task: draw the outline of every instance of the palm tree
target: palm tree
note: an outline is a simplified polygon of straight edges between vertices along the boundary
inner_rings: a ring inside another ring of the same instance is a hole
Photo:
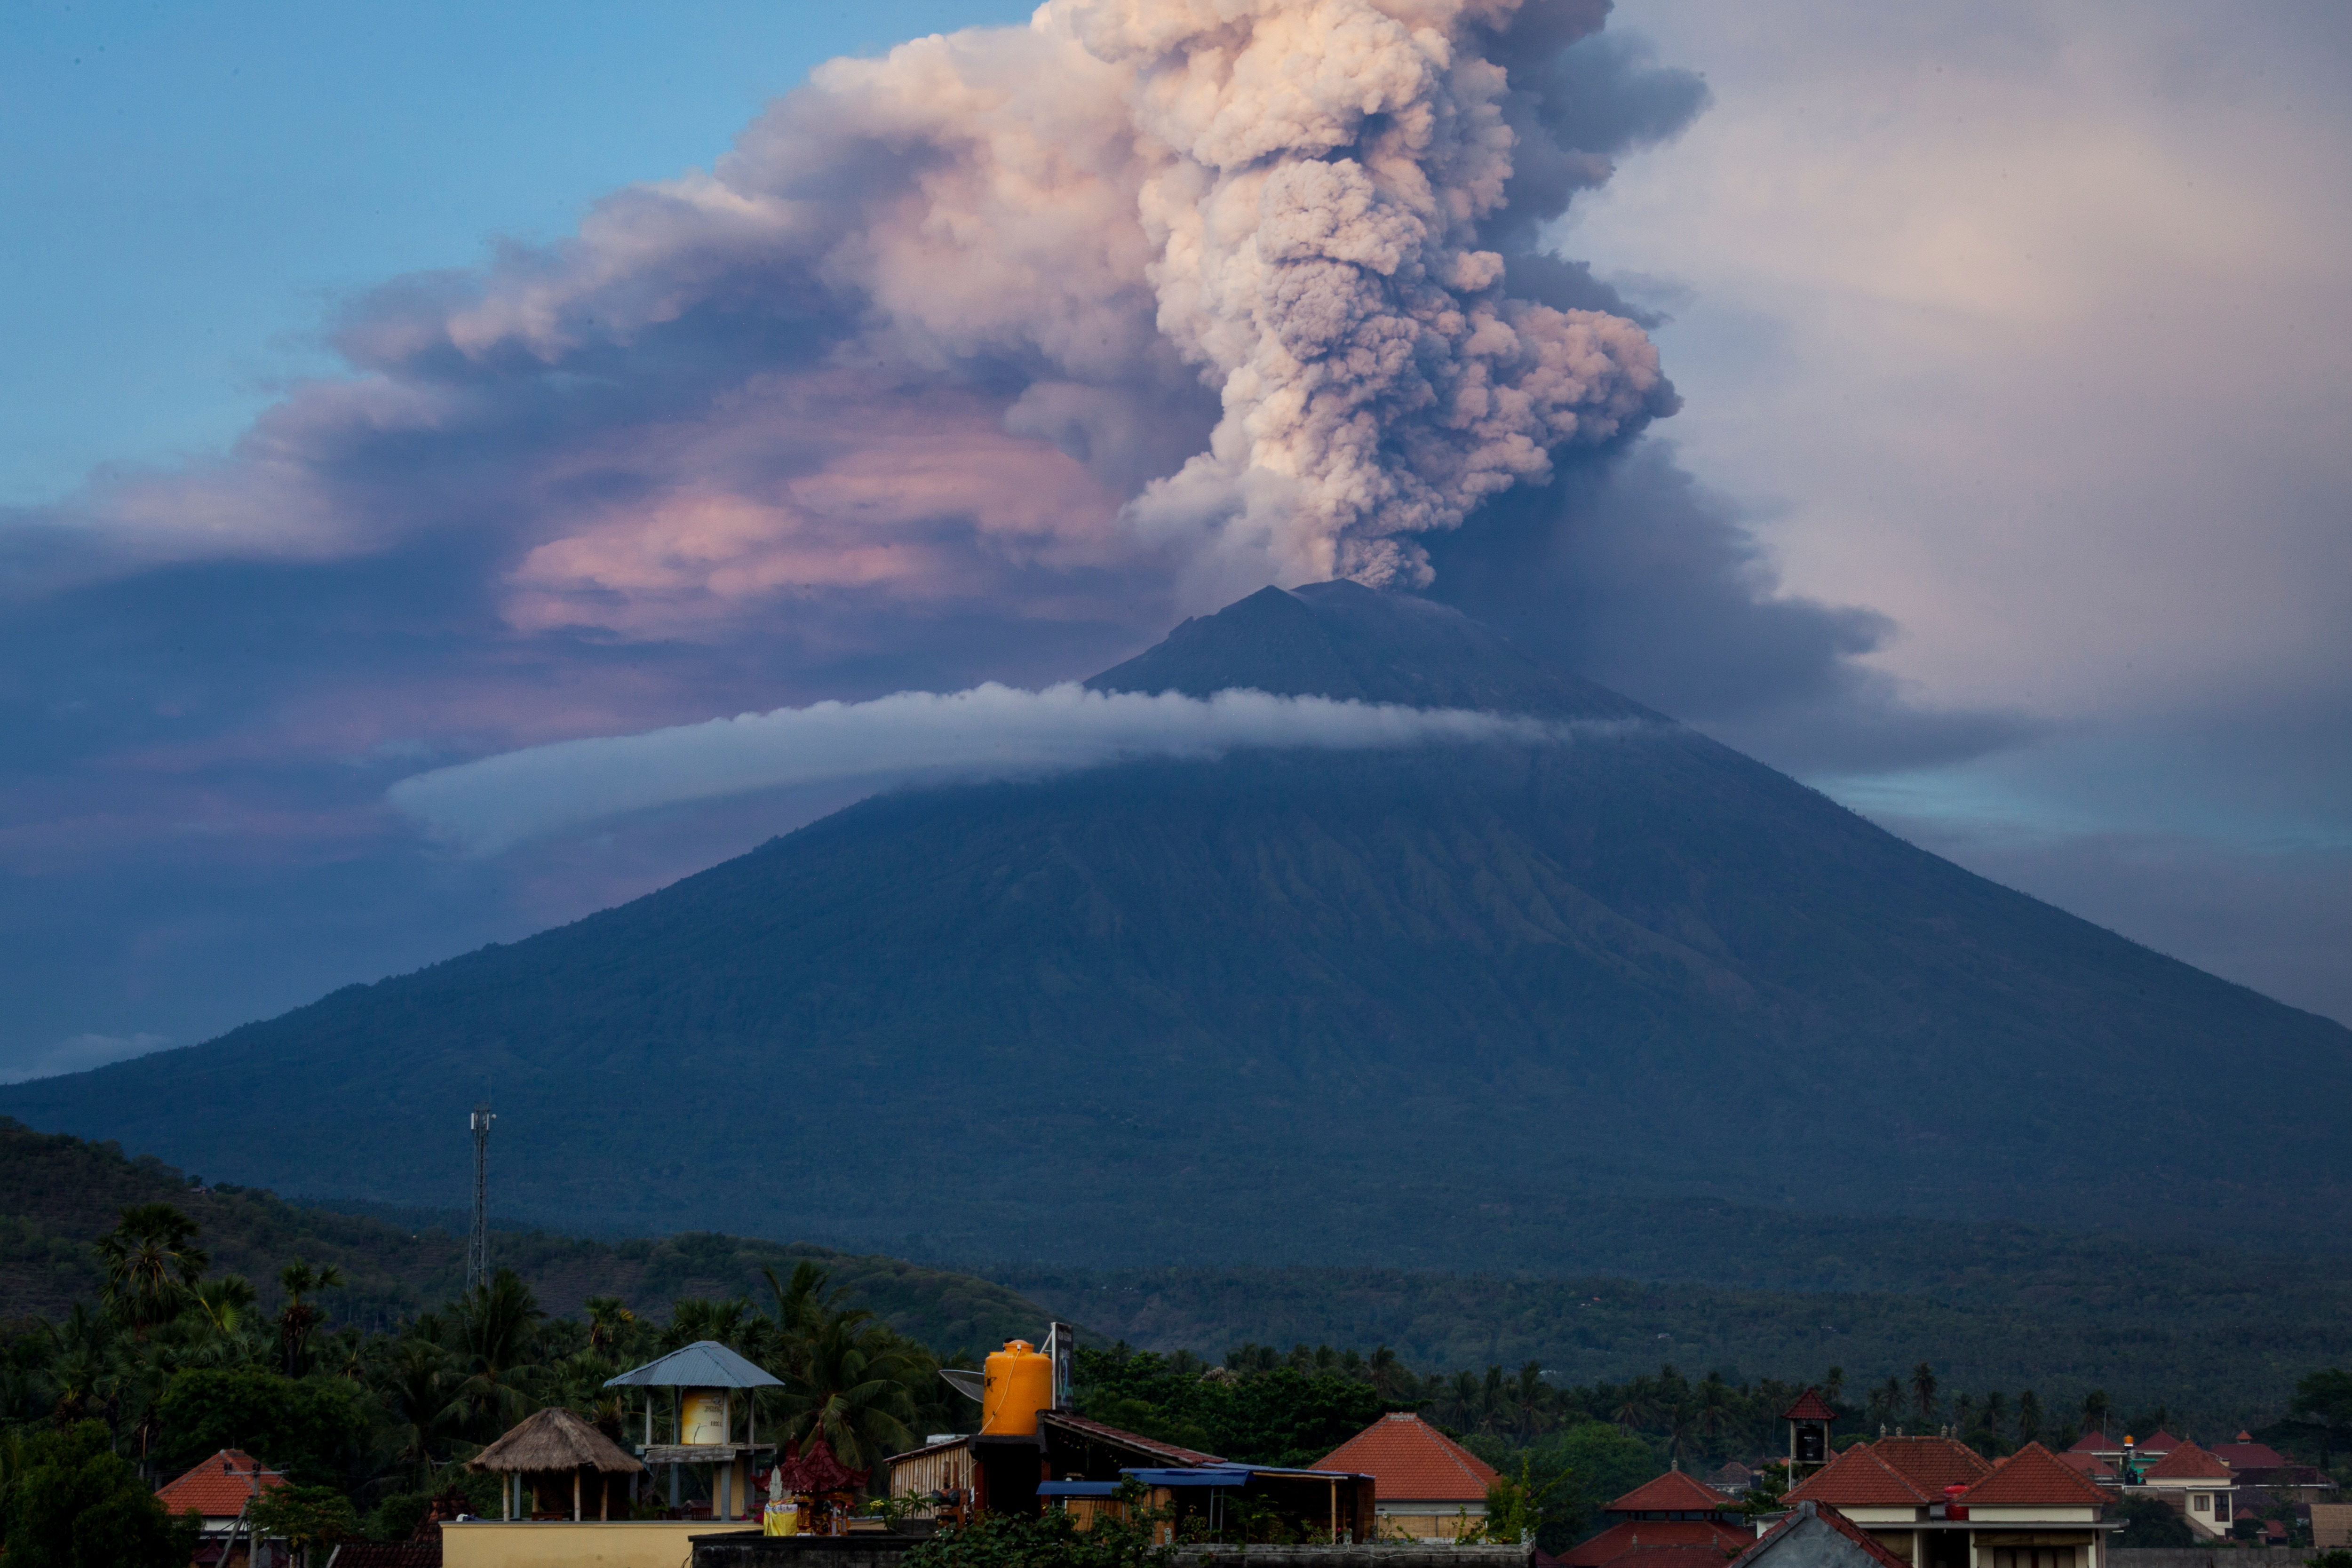
[[[1842,1366],[1832,1365],[1828,1369],[1821,1386],[1822,1395],[1825,1402],[1833,1407],[1839,1406],[1843,1399],[1844,1371]]]
[[[119,1367],[109,1321],[79,1301],[72,1305],[64,1324],[47,1329],[51,1348],[47,1373],[50,1385],[52,1417],[59,1428],[93,1416],[110,1420],[118,1385]]]
[[[152,1327],[177,1316],[210,1259],[206,1251],[194,1244],[199,1226],[176,1206],[161,1202],[130,1205],[122,1210],[117,1226],[94,1245],[105,1274],[101,1300],[106,1310],[143,1339]]]
[[[430,1488],[436,1455],[468,1414],[457,1393],[460,1379],[451,1354],[429,1340],[413,1335],[400,1340],[377,1367],[373,1384],[381,1407],[391,1419],[394,1446],[394,1459],[405,1474],[413,1475],[419,1489]]]
[[[2095,1389],[2084,1396],[2082,1408],[2085,1430],[2105,1434],[2111,1411],[2109,1400],[2105,1389]]]
[[[1522,1365],[1512,1391],[1512,1402],[1517,1416],[1517,1436],[1523,1445],[1532,1440],[1547,1424],[1545,1412],[1552,1391],[1543,1379],[1541,1363],[1530,1360]]]
[[[620,1342],[636,1319],[621,1298],[614,1296],[588,1297],[583,1305],[588,1318],[590,1349],[596,1354],[609,1358],[616,1354]]]
[[[1624,1430],[1631,1432],[1648,1426],[1658,1415],[1659,1405],[1647,1376],[1637,1376],[1622,1385],[1615,1400],[1612,1418]]]
[[[534,1362],[538,1324],[547,1316],[530,1289],[511,1268],[501,1268],[487,1281],[459,1298],[453,1306],[450,1330],[465,1376],[454,1393],[470,1415],[476,1428],[494,1436],[534,1407],[530,1386],[537,1381]]]
[[[2021,1445],[2038,1441],[2040,1437],[2042,1414],[2038,1395],[2030,1388],[2021,1393],[2018,1403],[2017,1431]]]
[[[2005,1394],[1997,1390],[1986,1395],[1982,1407],[1985,1426],[1996,1447],[2005,1447],[2008,1420]]]
[[[1368,1363],[1370,1384],[1385,1399],[1393,1399],[1412,1375],[1402,1364],[1396,1352],[1391,1347],[1382,1344],[1375,1350]]]
[[[1931,1424],[1936,1406],[1937,1379],[1929,1363],[1923,1361],[1915,1367],[1911,1379],[1911,1386],[1919,1419],[1924,1424]]]
[[[898,1337],[862,1310],[831,1309],[805,1344],[798,1368],[785,1376],[782,1400],[786,1440],[803,1443],[820,1433],[840,1458],[853,1468],[869,1468],[891,1453],[912,1447],[917,1439],[909,1424],[919,1406],[915,1391],[929,1375],[929,1368],[909,1353]]]
[[[312,1268],[298,1256],[279,1271],[278,1281],[288,1299],[278,1319],[280,1342],[284,1352],[286,1375],[301,1377],[310,1338],[325,1317],[323,1311],[306,1298],[313,1293],[341,1287],[343,1281],[339,1268],[331,1264]]]

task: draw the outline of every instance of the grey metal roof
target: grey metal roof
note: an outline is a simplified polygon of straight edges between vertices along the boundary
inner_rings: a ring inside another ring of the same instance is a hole
[[[642,1386],[703,1388],[749,1388],[782,1385],[782,1382],[719,1342],[699,1341],[645,1365],[626,1371],[609,1380],[604,1386]]]

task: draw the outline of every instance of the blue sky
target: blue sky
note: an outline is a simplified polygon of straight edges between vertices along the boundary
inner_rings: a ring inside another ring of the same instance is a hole
[[[978,40],[792,93],[821,62],[941,29],[1021,23],[1023,7],[936,1],[856,5],[19,5],[0,26],[0,719],[16,738],[0,759],[0,1076],[60,1070],[173,1044],[640,893],[843,803],[820,787],[644,814],[487,858],[441,853],[385,804],[401,778],[508,750],[835,698],[1081,677],[1152,641],[1174,620],[1297,570],[1132,532],[1139,497],[1207,444],[1217,409],[1152,313],[1123,120],[1037,43]],[[1514,72],[1552,71],[1548,124],[1573,170],[1488,224],[1515,289],[1637,320],[1683,401],[1621,451],[1563,451],[1549,488],[1523,485],[1433,544],[1439,596],[1542,628],[1549,652],[1808,779],[1919,843],[2142,941],[2305,1006],[2352,1019],[2352,198],[2341,9],[2283,5],[2251,19],[2168,4],[1896,13],[1874,5],[1639,2],[1553,55],[1505,44]],[[961,113],[997,139],[955,152]],[[959,82],[995,107],[941,107]]]

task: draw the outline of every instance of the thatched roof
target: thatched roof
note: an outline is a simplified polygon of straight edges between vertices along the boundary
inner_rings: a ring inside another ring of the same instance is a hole
[[[604,1473],[636,1473],[646,1467],[583,1417],[565,1408],[549,1408],[531,1415],[467,1462],[469,1469],[500,1473],[567,1471],[588,1466]]]

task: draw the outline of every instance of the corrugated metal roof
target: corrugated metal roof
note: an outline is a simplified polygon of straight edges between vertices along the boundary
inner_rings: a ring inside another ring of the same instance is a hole
[[[701,1388],[751,1388],[783,1385],[781,1381],[717,1341],[697,1342],[646,1365],[626,1371],[609,1380],[604,1386],[635,1386]]]

